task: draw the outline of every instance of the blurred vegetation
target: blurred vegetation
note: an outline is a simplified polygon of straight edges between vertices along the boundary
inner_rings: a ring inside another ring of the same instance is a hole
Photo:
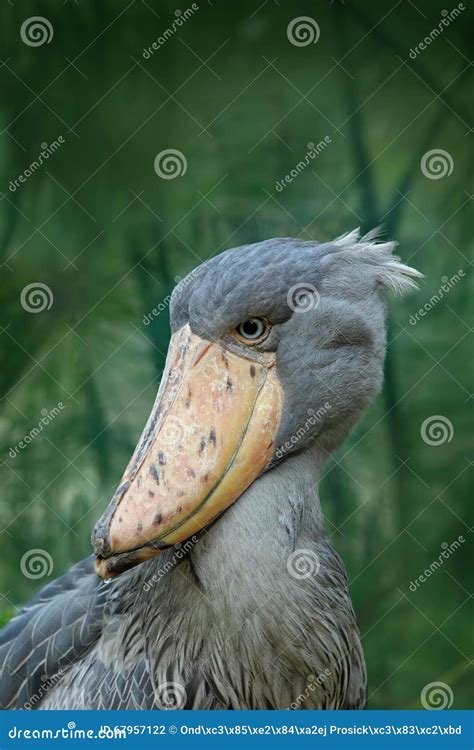
[[[2,333],[1,403],[0,608],[4,620],[47,581],[90,552],[90,529],[110,498],[140,434],[158,387],[169,335],[167,309],[145,326],[142,318],[167,297],[176,281],[213,252],[247,242],[288,235],[325,241],[359,225],[366,229],[380,223],[400,242],[400,257],[426,274],[420,292],[405,300],[391,302],[385,391],[333,460],[320,489],[329,532],[347,566],[367,658],[372,708],[420,707],[420,692],[427,683],[442,679],[454,690],[454,708],[467,708],[472,625],[468,588],[472,559],[466,542],[414,593],[409,586],[459,534],[470,542],[469,442],[470,352],[468,340],[472,285],[468,257],[472,246],[470,120],[468,40],[472,33],[469,9],[413,60],[409,52],[439,23],[445,3],[229,3],[207,2],[148,60],[141,53],[177,18],[173,3],[121,0],[62,4],[45,0],[4,5],[2,9],[0,238]],[[161,180],[152,168],[158,151],[178,148],[187,158],[187,174],[173,180]],[[48,18],[55,30],[51,43],[31,48],[20,40],[23,19],[40,14]],[[321,27],[318,43],[302,47],[289,44],[286,29],[293,17],[313,16]],[[47,549],[55,565],[49,578],[27,579],[20,570],[21,557],[31,548]],[[47,284],[55,296],[51,308],[36,315],[23,310],[21,290],[35,281]],[[449,418],[455,432],[450,442],[430,447],[419,436],[423,421],[434,414]],[[427,179],[419,168],[424,152],[441,148],[452,156],[454,171],[441,179]],[[332,143],[280,193],[274,186],[326,135]],[[8,186],[59,135],[66,142],[14,193]],[[466,275],[414,326],[409,320],[460,268]],[[32,442],[12,457],[11,451],[59,401],[65,406]]]

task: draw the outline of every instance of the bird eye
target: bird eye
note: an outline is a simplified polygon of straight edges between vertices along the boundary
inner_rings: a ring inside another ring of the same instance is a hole
[[[236,337],[245,344],[250,345],[261,342],[266,338],[270,331],[270,325],[265,319],[253,317],[239,324],[236,329]]]

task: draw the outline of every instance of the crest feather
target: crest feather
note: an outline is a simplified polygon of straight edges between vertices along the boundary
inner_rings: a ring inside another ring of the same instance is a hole
[[[372,267],[375,273],[375,278],[377,282],[390,291],[402,295],[418,288],[416,280],[423,278],[423,274],[417,270],[401,262],[399,257],[392,254],[398,244],[397,242],[378,242],[382,231],[382,227],[376,227],[361,237],[360,228],[355,229],[336,238],[332,243],[328,243],[328,251],[331,257],[346,261],[350,264],[362,262]]]

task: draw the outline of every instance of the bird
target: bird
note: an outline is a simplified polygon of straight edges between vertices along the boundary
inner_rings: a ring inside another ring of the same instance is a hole
[[[367,705],[367,677],[363,651],[344,566],[327,533],[318,488],[324,466],[382,388],[386,337],[386,292],[401,294],[415,289],[422,273],[404,264],[393,252],[397,243],[382,240],[378,229],[363,235],[357,228],[328,242],[279,237],[227,250],[200,264],[176,285],[170,301],[171,340],[156,400],[134,453],[116,491],[92,533],[93,553],[43,588],[0,632],[0,707],[11,709],[120,709],[253,710],[364,709]]]

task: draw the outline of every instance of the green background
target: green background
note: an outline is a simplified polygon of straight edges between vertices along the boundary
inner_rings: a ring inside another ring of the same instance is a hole
[[[468,38],[472,33],[472,13],[468,8],[413,60],[409,52],[439,24],[442,10],[454,7],[437,2],[395,3],[205,2],[149,60],[141,54],[177,17],[170,2],[43,2],[2,3],[0,133],[1,385],[0,610],[5,620],[44,583],[90,552],[90,530],[109,499],[133,450],[155,397],[169,337],[167,298],[176,281],[209,255],[239,244],[287,235],[326,241],[359,225],[367,229],[379,223],[400,242],[400,256],[426,275],[416,295],[391,302],[385,390],[329,465],[320,491],[329,535],[346,563],[368,663],[370,708],[421,708],[420,693],[426,684],[443,680],[453,692],[455,708],[467,708],[472,630],[469,473],[470,369],[469,327],[472,167]],[[35,47],[24,44],[19,31],[24,20],[33,15],[45,15],[55,31],[51,42]],[[156,154],[168,148],[181,150],[187,161],[186,174],[171,180],[160,179],[153,168]],[[296,47],[286,36],[291,19],[308,15],[317,21],[321,34],[316,44]],[[22,555],[34,548],[49,551],[54,567],[49,576],[34,580],[21,574]],[[23,287],[38,282],[48,285],[54,298],[51,308],[32,314],[20,304]],[[419,163],[432,148],[447,151],[453,171],[437,180],[424,176]],[[421,425],[434,415],[451,422],[450,439],[434,447],[422,440]],[[61,136],[65,143],[14,192],[9,187],[49,143]],[[275,185],[326,135],[332,142],[281,192]],[[414,592],[409,585],[461,534],[466,541]],[[12,458],[11,451],[59,401],[65,408],[34,440]],[[460,269],[466,274],[413,326],[411,317]],[[165,309],[146,327],[142,318],[162,301]]]

